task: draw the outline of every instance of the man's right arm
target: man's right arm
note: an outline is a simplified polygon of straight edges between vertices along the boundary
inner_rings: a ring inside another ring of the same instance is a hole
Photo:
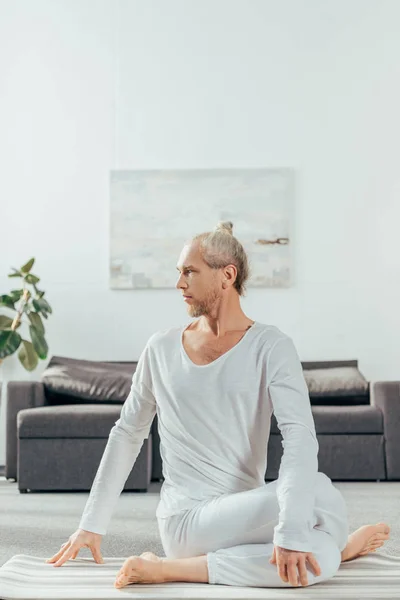
[[[150,428],[156,412],[156,401],[152,391],[152,385],[150,368],[151,358],[151,349],[148,342],[139,359],[136,371],[133,376],[131,390],[121,409],[120,417],[110,431],[109,438],[79,524],[80,529],[100,534],[105,535],[114,509],[127,479],[133,467],[145,439],[149,436]]]

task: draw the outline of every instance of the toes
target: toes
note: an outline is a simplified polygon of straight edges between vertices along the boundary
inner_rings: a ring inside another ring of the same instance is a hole
[[[114,587],[122,587],[126,586],[129,582],[127,577],[119,576],[116,580],[114,585],[116,586]]]
[[[121,568],[118,572],[116,576],[115,585],[117,587],[121,587],[125,586],[129,584],[129,578],[131,571],[132,557],[130,557],[126,559]]]
[[[124,575],[129,575],[132,569],[132,568],[135,564],[136,560],[139,557],[135,556],[131,556],[126,559],[121,568],[120,573]]]
[[[373,541],[378,540],[385,540],[389,539],[389,535],[385,533],[377,533],[373,535],[372,538]]]
[[[376,541],[369,544],[366,547],[363,551],[359,553],[359,556],[363,556],[368,554],[372,552],[374,552],[383,545],[383,542]]]
[[[378,523],[377,524],[377,525],[384,528],[383,533],[388,534],[390,533],[390,528],[386,523],[382,522]]]

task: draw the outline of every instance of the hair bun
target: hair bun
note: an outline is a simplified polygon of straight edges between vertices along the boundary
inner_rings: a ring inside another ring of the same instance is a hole
[[[217,226],[215,227],[215,231],[223,232],[228,233],[231,235],[233,235],[233,223],[229,221],[225,221],[227,222],[219,222]]]

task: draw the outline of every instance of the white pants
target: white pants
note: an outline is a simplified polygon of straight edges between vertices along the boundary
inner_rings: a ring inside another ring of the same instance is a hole
[[[276,587],[292,587],[289,582],[285,583],[278,574],[277,566],[269,563],[273,550],[273,539],[274,527],[278,524],[279,508],[276,492],[277,480],[252,490],[224,495],[201,503],[190,510],[186,510],[167,518],[159,518],[158,522],[162,544],[167,558],[184,558],[206,555],[210,584],[219,584],[237,586]],[[341,552],[346,545],[349,533],[346,506],[343,496],[326,475],[319,471],[317,478],[314,511],[315,522],[311,534],[311,551],[320,565],[321,575],[316,577],[306,561],[308,586],[332,578],[337,571],[341,562]]]

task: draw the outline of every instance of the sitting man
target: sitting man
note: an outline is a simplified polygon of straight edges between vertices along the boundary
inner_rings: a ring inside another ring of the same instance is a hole
[[[157,411],[164,480],[156,513],[165,559],[148,552],[126,559],[113,584],[118,588],[134,583],[195,582],[241,586],[272,587],[307,586],[334,577],[341,562],[361,556],[380,547],[389,536],[389,527],[384,523],[365,525],[349,536],[346,505],[341,494],[326,475],[318,471],[318,445],[308,392],[299,358],[291,338],[276,327],[249,319],[242,311],[239,300],[249,276],[248,258],[240,242],[233,236],[231,223],[220,223],[214,231],[198,235],[185,245],[180,256],[178,290],[183,294],[190,316],[198,319],[183,327],[175,327],[153,334],[142,353],[132,380],[131,391],[111,432],[77,531],[48,562],[58,566],[76,557],[81,547],[89,547],[96,562],[102,563],[100,544],[118,499]],[[283,436],[284,451],[277,480],[265,484],[267,450],[272,412]]]

